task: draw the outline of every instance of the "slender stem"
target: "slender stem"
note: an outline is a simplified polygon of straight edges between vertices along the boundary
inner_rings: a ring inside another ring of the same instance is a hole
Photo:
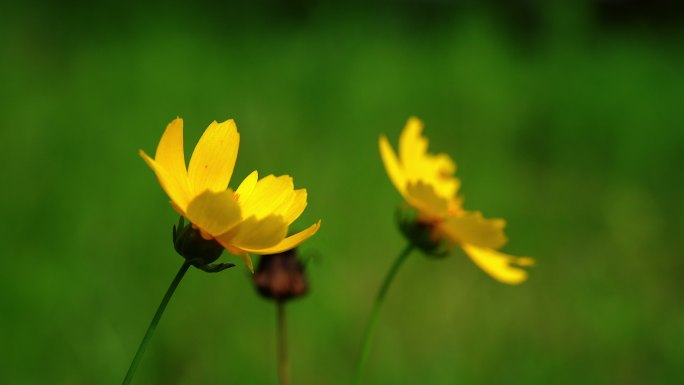
[[[286,326],[285,303],[282,301],[277,301],[277,353],[278,365],[279,381],[280,385],[290,385],[290,376],[288,359],[287,348]]]
[[[143,355],[148,344],[162,316],[169,301],[174,294],[175,290],[190,266],[189,262],[185,261],[171,283],[158,307],[154,316],[148,327],[146,332],[131,363],[125,378],[122,384],[126,385],[130,384]]]
[[[409,243],[397,257],[384,279],[382,285],[379,290],[370,315],[364,334],[362,342],[362,347],[353,381],[354,385],[359,384],[362,373],[367,361],[373,337],[377,324],[379,313],[387,292],[393,280],[402,264],[407,258],[413,249],[413,244]]]

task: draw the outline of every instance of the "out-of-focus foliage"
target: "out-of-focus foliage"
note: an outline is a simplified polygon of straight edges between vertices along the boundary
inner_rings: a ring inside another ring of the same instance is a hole
[[[310,295],[289,305],[293,382],[299,384],[346,384],[350,380],[363,326],[380,279],[404,243],[392,219],[400,199],[384,173],[376,146],[380,132],[396,138],[409,114],[423,118],[433,151],[450,153],[458,164],[467,209],[480,208],[487,217],[506,217],[510,242],[503,251],[538,258],[528,282],[516,288],[496,283],[464,258],[428,259],[414,255],[399,275],[385,305],[366,377],[367,384],[662,384],[683,382],[682,235],[684,228],[684,136],[682,98],[684,89],[681,12],[673,6],[663,11],[652,5],[581,2],[550,7],[517,2],[479,6],[425,1],[349,5],[300,1],[247,3],[234,7],[212,3],[23,4],[2,6],[0,29],[0,129],[2,173],[2,268],[0,272],[0,384],[108,384],[120,382],[163,291],[182,262],[171,246],[171,227],[178,219],[137,150],[152,152],[167,122],[179,115],[185,119],[186,143],[194,143],[209,121],[235,118],[242,138],[234,181],[254,170],[295,176],[296,185],[309,189],[309,207],[294,227],[323,218],[322,229],[300,251],[309,257]],[[213,276],[191,269],[170,305],[137,374],[137,384],[275,384],[274,307],[256,295],[246,270],[238,267]]]

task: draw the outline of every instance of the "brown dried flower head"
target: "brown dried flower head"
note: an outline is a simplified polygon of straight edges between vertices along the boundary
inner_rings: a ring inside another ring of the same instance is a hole
[[[291,299],[303,296],[308,292],[308,282],[306,278],[304,266],[297,257],[295,248],[281,253],[269,255],[264,255],[261,257],[254,275],[253,275],[256,288],[260,295],[266,298],[279,302],[284,302]]]

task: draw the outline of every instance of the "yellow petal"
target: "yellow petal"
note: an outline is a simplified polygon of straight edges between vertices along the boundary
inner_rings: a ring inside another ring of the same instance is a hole
[[[250,272],[254,273],[254,269],[252,261],[248,252],[237,248],[223,241],[219,238],[215,239],[229,252],[234,255],[241,257],[246,266],[250,271]]]
[[[227,190],[220,192],[206,191],[192,200],[188,206],[186,217],[195,225],[212,236],[216,236],[230,230],[240,223],[241,219],[240,208],[233,198],[233,190]]]
[[[435,155],[429,154],[425,154],[421,159],[415,168],[415,172],[419,174],[418,178],[433,186],[437,194],[444,198],[449,198],[454,196],[457,192],[460,186],[460,180],[453,176],[456,168],[455,164],[451,158],[445,154],[439,154]]]
[[[154,160],[147,155],[144,151],[140,150],[139,153],[148,165],[155,173],[162,188],[166,193],[174,206],[179,212],[183,213],[186,211],[190,198],[190,192],[187,184],[177,178]]]
[[[283,216],[285,220],[288,225],[292,224],[301,214],[307,206],[307,189],[299,189],[294,191],[294,197],[292,202],[289,208],[283,212]]]
[[[398,160],[396,155],[386,136],[381,135],[379,142],[379,147],[382,160],[386,171],[391,181],[404,198],[406,195],[406,179],[404,175],[402,167]]]
[[[254,273],[254,270],[253,263],[249,254],[250,253],[245,252],[243,253],[241,253],[240,256],[247,267],[250,271],[252,273]]]
[[[207,190],[216,191],[222,191],[226,189],[232,175],[239,147],[239,135],[234,121],[231,119],[221,123],[212,122],[203,134],[193,152],[188,169],[188,177],[195,195],[199,194]]]
[[[455,196],[448,200],[448,208],[449,214],[454,216],[458,216],[462,215],[464,211],[462,207],[463,203],[463,198],[458,196]]]
[[[287,175],[276,177],[272,175],[268,175],[256,183],[251,194],[243,200],[240,201],[244,218],[254,216],[258,219],[264,218],[270,215],[283,216],[287,210],[292,204],[295,198],[294,187],[293,182],[291,177]]]
[[[183,140],[183,119],[177,118],[168,124],[166,129],[158,145],[155,156],[155,162],[160,165],[180,183],[187,184],[187,171],[185,162]]]
[[[269,216],[261,219],[255,217],[251,217],[241,223],[233,230],[216,237],[223,244],[227,244],[242,250],[248,251],[262,249],[274,246],[284,239],[287,233],[287,225],[281,216]]]
[[[524,282],[527,278],[527,271],[516,266],[529,266],[533,260],[528,257],[516,257],[501,253],[491,249],[481,248],[468,244],[461,244],[462,248],[475,264],[492,277],[503,283],[510,284],[518,284]]]
[[[267,248],[255,249],[244,249],[247,251],[258,254],[271,254],[280,253],[292,249],[296,247],[312,236],[317,232],[320,227],[320,220],[308,228],[298,233],[292,235],[284,239],[277,244],[273,246]]]
[[[536,265],[536,260],[530,257],[518,257],[516,263],[518,266],[525,267],[530,267]]]
[[[448,201],[438,196],[435,192],[433,187],[421,181],[413,183],[409,183],[407,187],[407,199],[408,203],[417,209],[423,218],[428,220],[439,219],[446,217],[448,213]]]
[[[399,147],[399,157],[401,170],[406,183],[421,181],[432,186],[438,196],[447,199],[452,198],[457,192],[460,186],[460,181],[453,176],[456,170],[456,166],[453,160],[447,154],[440,154],[434,155],[428,153],[428,141],[426,137],[422,136],[423,123],[415,117],[411,117],[406,124],[400,136]]]
[[[508,241],[503,230],[506,223],[504,219],[485,219],[480,212],[467,212],[458,216],[450,216],[439,227],[440,231],[453,241],[460,243],[468,243],[479,247],[496,249],[504,245]]]
[[[250,196],[254,189],[257,183],[258,179],[258,173],[256,170],[251,173],[243,180],[239,186],[236,191],[236,195],[239,202],[244,202]]]
[[[399,154],[401,163],[405,168],[409,168],[413,166],[417,166],[426,152],[428,147],[428,141],[422,136],[423,124],[420,120],[415,117],[410,117],[405,126],[400,136],[399,145]]]

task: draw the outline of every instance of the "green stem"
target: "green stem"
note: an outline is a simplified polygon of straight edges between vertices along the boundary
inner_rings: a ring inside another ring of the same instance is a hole
[[[130,384],[147,346],[154,332],[169,301],[174,294],[175,290],[190,266],[189,262],[185,261],[171,283],[158,307],[154,316],[141,342],[124,379],[122,385],[126,385]]]
[[[279,381],[280,385],[290,385],[290,378],[287,348],[286,328],[285,303],[281,301],[277,301],[277,353],[278,365]]]
[[[353,381],[353,385],[358,385],[370,351],[371,343],[377,325],[379,313],[389,287],[402,264],[407,258],[415,246],[409,243],[395,260],[387,274],[378,293],[372,309],[370,317],[366,326],[362,342],[362,347]]]

